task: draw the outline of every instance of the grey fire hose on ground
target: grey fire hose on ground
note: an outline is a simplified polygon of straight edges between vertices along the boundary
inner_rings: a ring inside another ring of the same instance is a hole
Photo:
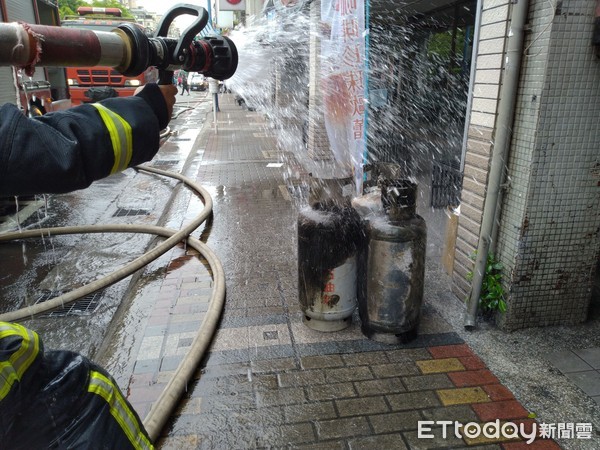
[[[13,322],[45,312],[73,301],[122,280],[156,259],[184,240],[207,260],[213,274],[214,284],[208,311],[188,352],[177,368],[175,373],[144,420],[144,426],[151,440],[155,441],[166,422],[171,415],[193,374],[212,340],[224,304],[225,294],[225,279],[222,265],[214,253],[201,241],[189,235],[200,226],[212,212],[212,199],[205,189],[190,179],[182,175],[145,166],[137,166],[139,170],[175,178],[194,190],[203,197],[205,206],[201,213],[182,229],[178,231],[157,226],[122,224],[48,228],[0,234],[0,243],[14,240],[55,235],[87,233],[146,233],[166,237],[165,241],[120,269],[103,278],[43,303],[0,315],[0,321]]]

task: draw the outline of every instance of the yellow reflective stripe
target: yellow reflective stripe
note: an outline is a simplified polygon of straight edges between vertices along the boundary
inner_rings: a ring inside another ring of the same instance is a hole
[[[8,361],[0,362],[0,401],[2,401],[8,394],[14,382],[18,380],[17,375],[12,365]]]
[[[0,322],[0,339],[15,336],[22,338],[20,346],[18,350],[10,355],[7,361],[0,361],[0,401],[9,393],[12,386],[16,381],[20,381],[26,371],[31,365],[39,353],[39,336],[34,332],[20,325]]]
[[[111,414],[120,426],[135,449],[154,449],[153,445],[139,428],[138,422],[127,404],[118,387],[113,384],[112,381],[102,374],[96,371],[91,371],[90,380],[88,388],[88,392],[96,394],[102,397],[109,405]]]
[[[132,128],[121,116],[99,103],[91,103],[98,111],[108,131],[110,136],[114,154],[114,163],[111,170],[111,174],[127,169],[132,157],[133,147]]]

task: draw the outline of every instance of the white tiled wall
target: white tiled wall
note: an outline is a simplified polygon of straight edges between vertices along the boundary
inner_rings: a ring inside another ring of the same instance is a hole
[[[459,298],[464,299],[470,290],[470,285],[465,276],[471,270],[473,263],[471,256],[477,248],[487,178],[493,131],[495,124],[499,90],[501,80],[506,36],[508,32],[509,1],[484,0],[482,6],[481,26],[476,61],[476,69],[473,90],[473,99],[469,121],[469,131],[463,176],[463,186],[461,202],[461,211],[457,233],[453,281],[453,291]]]

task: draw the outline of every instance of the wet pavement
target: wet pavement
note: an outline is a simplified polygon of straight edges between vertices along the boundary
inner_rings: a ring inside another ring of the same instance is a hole
[[[276,130],[261,113],[240,108],[231,95],[221,95],[217,126],[204,93],[178,97],[178,116],[171,122],[172,132],[151,166],[177,171],[197,180],[209,191],[214,201],[213,217],[194,233],[210,246],[223,263],[227,290],[224,310],[210,349],[189,385],[174,416],[163,430],[157,447],[164,449],[235,449],[260,448],[379,449],[470,448],[483,449],[600,449],[600,408],[593,393],[598,369],[596,348],[600,347],[600,314],[594,309],[591,320],[580,326],[525,330],[508,334],[484,324],[474,333],[464,332],[461,320],[463,304],[451,294],[451,281],[441,266],[446,217],[444,211],[429,209],[425,192],[418,210],[428,223],[427,262],[423,314],[418,338],[407,345],[384,345],[363,337],[356,312],[351,327],[335,333],[317,332],[304,326],[298,300],[296,219],[303,200],[300,187],[307,176],[303,157],[277,145]],[[113,374],[142,418],[146,415],[191,345],[208,308],[214,280],[205,260],[190,248],[180,245],[163,255],[110,295],[123,303],[111,307],[111,321],[96,318],[96,329],[68,318],[76,329],[66,336],[85,336],[96,331],[106,338],[102,344],[94,344],[94,358]],[[137,194],[105,205],[110,218],[117,207],[134,210],[149,202],[166,206],[155,219],[163,226],[178,229],[203,209],[201,199],[170,179],[126,174],[127,183],[140,184]],[[454,424],[494,422],[523,424],[527,433],[536,424],[553,425],[550,435],[558,439],[538,439],[530,446],[522,438],[455,437]],[[127,247],[127,237],[113,243],[115,251]],[[91,218],[76,218],[73,214],[64,220],[86,222]],[[580,381],[588,382],[589,392],[577,386]],[[445,438],[443,421],[452,421]],[[419,438],[419,422],[428,421]],[[162,188],[150,188],[149,177]],[[14,258],[20,262],[21,250],[17,247]],[[91,201],[89,195],[80,197],[77,202]],[[127,250],[149,245],[146,241]]]
[[[211,347],[159,441],[158,449],[316,448],[323,449],[485,448],[489,449],[560,448],[552,439],[538,439],[530,446],[522,439],[457,436],[451,431],[444,438],[442,425],[438,422],[422,432],[430,437],[419,437],[419,421],[452,421],[460,424],[509,421],[531,430],[535,422],[568,421],[552,415],[552,408],[539,408],[540,399],[530,394],[518,396],[506,385],[516,382],[512,373],[502,379],[488,365],[508,364],[505,347],[501,363],[484,351],[488,338],[466,336],[453,315],[461,310],[460,302],[450,294],[450,280],[439,264],[443,239],[443,212],[422,208],[421,215],[442,228],[429,230],[428,257],[422,321],[418,338],[407,345],[387,345],[368,340],[362,335],[356,313],[350,328],[334,333],[321,333],[303,326],[297,291],[296,220],[302,197],[290,185],[299,186],[306,175],[301,157],[277,146],[276,131],[260,113],[243,109],[234,102],[232,95],[222,95],[216,128],[210,112],[188,158],[184,173],[197,179],[212,195],[214,204],[212,221],[197,232],[224,264],[227,291],[224,311]],[[135,321],[142,336],[116,333],[115,347],[128,348],[127,357],[108,357],[106,364],[129,394],[129,399],[143,418],[188,349],[206,310],[212,278],[201,258],[181,246],[150,265],[136,289],[143,303],[124,316],[123,324]],[[598,448],[598,415],[591,398],[568,420],[595,425],[563,440],[565,448]],[[198,199],[184,190],[171,209],[177,212],[171,221],[174,228],[202,208]],[[544,386],[547,392],[538,393],[540,398],[551,397],[552,386]],[[489,361],[479,356],[472,347],[482,348]],[[568,395],[579,391],[558,386]]]

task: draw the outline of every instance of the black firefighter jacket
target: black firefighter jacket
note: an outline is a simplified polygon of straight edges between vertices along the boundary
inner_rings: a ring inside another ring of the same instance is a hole
[[[73,449],[98,450],[152,449],[153,445],[148,437],[138,416],[124,397],[113,378],[104,370],[82,355],[68,351],[44,351],[41,339],[35,332],[18,324],[0,322],[0,449],[13,450]]]
[[[158,85],[149,84],[136,96],[124,98],[111,98],[98,103],[84,105],[34,118],[27,118],[13,104],[5,104],[0,109],[0,196],[26,195],[67,192],[87,187],[94,181],[151,159],[159,149],[159,133],[168,123],[166,104]]]

